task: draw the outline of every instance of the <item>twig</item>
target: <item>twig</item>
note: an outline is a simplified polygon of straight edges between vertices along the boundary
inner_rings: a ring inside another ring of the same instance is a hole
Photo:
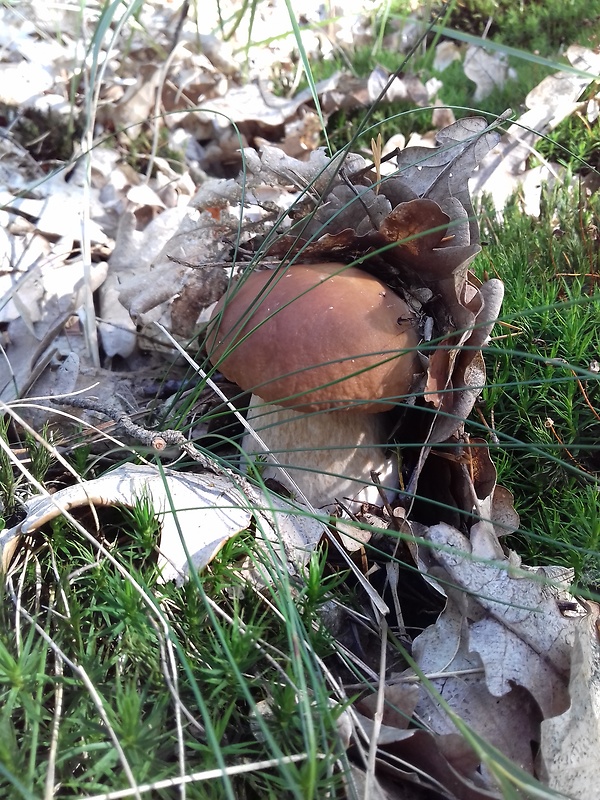
[[[595,418],[600,421],[600,416],[592,404],[587,394],[581,381],[575,372],[572,369],[571,371],[575,378],[579,388],[585,401],[587,405],[590,409]]]
[[[381,730],[385,701],[385,685],[386,669],[387,637],[388,627],[385,619],[382,615],[379,626],[381,638],[379,672],[379,677],[376,708],[373,719],[373,731],[368,753],[367,768],[366,773],[365,800],[373,796],[378,785],[375,773],[376,761],[378,750],[379,735]]]
[[[177,446],[205,469],[215,473],[220,474],[228,471],[210,459],[203,453],[179,431],[172,429],[168,429],[161,431],[154,431],[134,423],[121,406],[113,401],[102,402],[93,398],[81,397],[65,398],[54,401],[60,405],[65,405],[92,411],[105,415],[114,421],[121,429],[127,435],[144,445],[150,447],[159,452],[163,451],[169,446]]]
[[[495,430],[490,426],[480,408],[476,404],[475,410],[480,419],[482,423],[489,433],[491,441],[498,446],[499,440]]]
[[[586,469],[581,464],[568,449],[556,430],[554,426],[554,420],[549,417],[544,421],[544,426],[549,429],[556,440],[564,449],[566,453],[574,464],[583,472],[589,475],[591,473]]]
[[[179,778],[169,778],[145,784],[141,784],[136,787],[139,794],[152,792],[167,788],[174,788],[182,783],[189,784],[204,781],[222,779],[225,775],[234,776],[273,768],[285,764],[296,763],[307,759],[307,753],[300,753],[283,757],[249,763],[239,764],[222,769],[218,768],[192,773]],[[123,798],[131,797],[134,793],[129,789],[123,789],[97,795],[88,796],[87,800],[119,800]],[[322,759],[325,755],[317,753],[316,757]]]

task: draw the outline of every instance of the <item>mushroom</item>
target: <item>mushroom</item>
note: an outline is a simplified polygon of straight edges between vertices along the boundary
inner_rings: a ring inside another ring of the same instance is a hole
[[[283,269],[254,271],[243,277],[235,288],[220,299],[212,315],[207,340],[208,358],[227,378],[253,394],[248,418],[279,464],[284,467],[314,507],[330,507],[335,500],[376,503],[381,499],[370,472],[378,472],[383,486],[397,487],[397,472],[385,453],[387,436],[384,411],[390,410],[409,394],[420,367],[416,348],[419,342],[417,316],[407,303],[382,281],[357,268],[338,263],[296,264]],[[262,477],[274,477],[285,486],[286,482],[277,465],[269,465]],[[262,451],[250,435],[242,443],[246,454]]]

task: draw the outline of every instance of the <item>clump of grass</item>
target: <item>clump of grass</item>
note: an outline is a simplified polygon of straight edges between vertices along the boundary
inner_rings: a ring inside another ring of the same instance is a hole
[[[582,108],[566,118],[537,145],[536,149],[547,161],[555,161],[571,170],[575,170],[583,174],[588,174],[593,170],[600,171],[600,126],[589,122],[586,116],[585,102],[592,99],[597,90],[597,85],[592,85],[589,91],[585,93],[582,99]]]
[[[578,578],[597,587],[600,574],[598,547],[600,499],[597,490],[600,468],[600,383],[594,365],[600,354],[600,310],[597,262],[600,203],[597,197],[578,197],[577,185],[571,181],[547,195],[540,220],[524,216],[516,202],[507,208],[500,224],[488,218],[484,232],[490,243],[479,263],[486,271],[501,276],[507,288],[502,317],[514,327],[497,330],[502,336],[492,343],[486,356],[489,384],[484,393],[484,413],[501,440],[493,450],[499,471],[499,481],[514,493],[516,507],[521,516],[522,528],[516,547],[530,561],[563,563],[575,568]]]
[[[597,10],[584,0],[530,0],[526,3],[515,3],[510,0],[459,0],[451,11],[450,24],[476,35],[482,35],[487,28],[488,36],[509,46],[525,48],[531,52],[547,55],[555,53],[562,47],[577,42],[594,46],[599,15]]]
[[[12,137],[41,164],[53,166],[57,163],[68,162],[74,155],[74,144],[81,136],[83,125],[80,119],[74,116],[64,116],[51,110],[45,111],[33,108],[22,109],[0,102],[0,126],[10,130]]]
[[[127,770],[138,784],[172,778],[180,770],[197,773],[220,766],[275,759],[273,767],[235,777],[191,783],[186,796],[202,798],[317,797],[336,786],[333,764],[343,755],[335,750],[336,719],[343,707],[332,707],[317,660],[331,652],[330,637],[314,622],[334,583],[324,575],[325,559],[313,558],[308,567],[305,589],[297,592],[284,581],[261,597],[238,573],[244,560],[260,560],[252,533],[245,532],[229,542],[206,571],[183,585],[161,584],[156,566],[156,525],[152,508],[143,498],[133,509],[101,514],[103,544],[126,569],[129,579],[61,517],[37,537],[34,551],[22,551],[21,578],[7,576],[0,607],[0,791],[4,797],[42,796],[49,786],[64,798],[128,788]],[[154,790],[153,797],[172,797],[173,789]],[[295,763],[286,763],[285,757],[306,754]],[[100,703],[106,720],[101,725]],[[296,641],[294,657],[290,637]]]
[[[52,445],[52,430],[45,424],[37,437],[26,429],[20,437],[10,422],[10,418],[6,415],[0,418],[0,438],[6,443],[12,441],[13,450],[28,467],[36,480],[43,481],[55,462]],[[30,496],[31,490],[27,482],[16,468],[14,462],[5,450],[0,449],[0,506],[5,524],[13,525],[21,511],[23,500]]]

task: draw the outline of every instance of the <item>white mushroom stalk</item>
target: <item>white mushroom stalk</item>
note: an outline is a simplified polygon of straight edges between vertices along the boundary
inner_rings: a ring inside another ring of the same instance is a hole
[[[284,466],[312,505],[329,510],[337,499],[355,511],[359,502],[381,503],[381,495],[371,476],[376,472],[382,485],[393,489],[399,485],[393,457],[386,456],[388,434],[384,412],[403,402],[422,371],[416,350],[419,340],[416,315],[402,298],[381,281],[359,269],[337,263],[298,264],[275,271],[268,270],[251,272],[215,309],[207,343],[209,357],[225,376],[253,395],[248,418],[277,461]],[[262,475],[287,485],[277,466],[269,464]],[[260,450],[251,436],[244,437],[243,448],[250,456]]]
[[[248,421],[266,444],[280,466],[266,465],[261,473],[263,479],[274,479],[286,487],[287,483],[281,468],[285,469],[314,508],[330,511],[337,502],[356,513],[358,504],[367,503],[382,505],[381,491],[373,482],[372,471],[377,474],[382,488],[388,491],[398,487],[398,473],[394,457],[386,452],[387,420],[379,414],[369,414],[358,411],[333,411],[313,414],[297,412],[277,406],[266,404],[258,395],[253,394],[248,415]],[[263,453],[251,434],[243,438],[243,449],[249,455]]]

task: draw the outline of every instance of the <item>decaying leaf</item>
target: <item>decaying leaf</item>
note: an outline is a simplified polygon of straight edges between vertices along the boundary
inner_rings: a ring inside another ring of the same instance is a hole
[[[428,567],[432,576],[438,579],[447,596],[446,608],[436,623],[415,639],[412,653],[424,673],[444,673],[446,677],[433,679],[433,683],[454,711],[485,738],[526,770],[534,774],[534,753],[529,744],[540,741],[540,723],[563,714],[569,705],[569,679],[571,652],[574,638],[586,619],[583,606],[573,615],[563,614],[560,597],[567,597],[563,571],[558,579],[550,570],[525,568],[511,555],[507,557],[499,547],[493,531],[472,526],[470,540],[448,525],[440,524],[429,529],[426,535],[434,547],[433,559],[442,569]],[[424,692],[417,708],[436,732],[443,733],[453,728],[435,702]]]
[[[532,699],[522,689],[516,688],[499,697],[493,696],[486,684],[482,662],[478,655],[470,652],[468,600],[462,592],[449,590],[444,582],[448,595],[446,607],[434,626],[428,628],[416,638],[413,644],[413,655],[420,669],[431,678],[433,685],[454,712],[489,742],[527,771],[533,773],[533,754],[530,743],[538,736],[539,714]],[[454,726],[436,700],[423,688],[416,711],[431,730],[438,734],[448,734],[455,731]]]
[[[476,88],[473,99],[478,102],[489,96],[494,89],[503,87],[506,80],[510,73],[507,56],[500,52],[491,53],[480,47],[470,46],[465,53],[463,68],[466,76],[476,84]]]
[[[586,800],[600,782],[600,765],[596,757],[600,744],[600,678],[598,668],[600,661],[600,645],[598,639],[598,606],[593,604],[588,615],[573,621],[573,638],[571,654],[569,690],[570,706],[564,713],[542,722],[541,755],[545,779],[551,788],[578,800]]]
[[[522,187],[525,193],[524,202],[529,214],[538,215],[542,184],[557,179],[561,174],[560,166],[553,164],[527,169],[528,160],[537,142],[576,110],[579,98],[584,90],[596,77],[600,71],[600,58],[594,50],[573,44],[566,50],[566,56],[574,67],[589,72],[589,78],[571,73],[558,72],[546,78],[528,94],[526,101],[527,111],[509,126],[500,143],[483,161],[479,171],[472,181],[473,195],[481,196],[484,192],[492,197],[497,213],[501,215],[508,199]]]
[[[163,476],[153,467],[124,465],[95,480],[79,482],[50,496],[34,497],[25,503],[27,515],[19,524],[0,533],[0,549],[3,569],[7,569],[22,536],[31,534],[66,510],[89,506],[99,509],[106,506],[121,506],[130,508],[144,498],[150,500],[160,523],[161,531],[158,543],[158,562],[163,580],[180,582],[188,576],[190,568],[203,569],[229,539],[253,524],[257,526],[260,540],[271,541],[270,552],[275,554],[283,545],[290,569],[299,569],[310,556],[310,552],[322,536],[323,529],[320,523],[295,512],[295,506],[278,498],[263,496],[241,478],[237,485],[230,477],[212,473],[194,474],[166,470]]]

